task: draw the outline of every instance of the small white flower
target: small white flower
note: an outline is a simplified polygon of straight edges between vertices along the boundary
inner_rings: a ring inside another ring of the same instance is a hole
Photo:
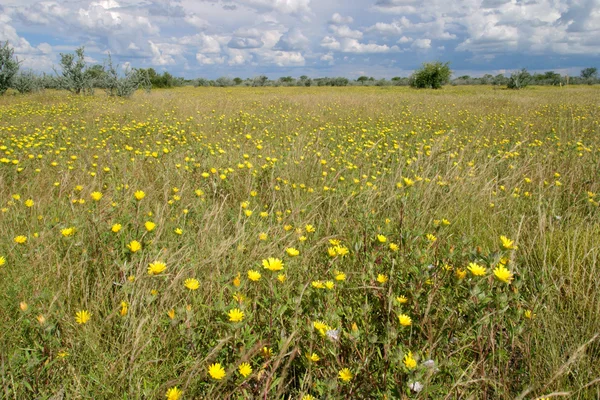
[[[416,381],[418,382],[413,382],[408,385],[411,390],[417,393],[418,393],[422,390],[424,386],[420,382]]]
[[[340,328],[333,330],[328,330],[326,333],[329,338],[334,341],[335,341],[339,340]]]
[[[434,360],[430,359],[427,360],[423,362],[424,363],[422,364],[428,368],[433,368],[435,367],[435,363]]]

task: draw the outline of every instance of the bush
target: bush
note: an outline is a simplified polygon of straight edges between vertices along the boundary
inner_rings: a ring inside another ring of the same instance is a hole
[[[512,73],[507,83],[507,88],[519,90],[527,86],[531,81],[532,77],[525,68],[520,71]]]
[[[132,96],[139,88],[143,88],[150,92],[152,86],[150,79],[146,70],[131,69],[127,68],[123,77],[118,75],[117,69],[113,66],[111,55],[109,55],[108,64],[102,85],[109,96],[126,97]]]
[[[219,87],[227,87],[234,86],[234,84],[233,80],[227,77],[220,77],[215,81],[215,85]]]
[[[440,89],[445,84],[449,82],[452,72],[449,66],[449,63],[438,62],[432,63],[424,63],[421,69],[415,71],[410,78],[410,86],[417,88],[425,88]]]
[[[20,62],[15,58],[13,58],[14,54],[14,49],[10,46],[7,40],[4,45],[0,46],[0,95],[3,95],[11,85],[14,77],[17,73],[19,69]]]
[[[93,94],[94,81],[91,75],[86,73],[86,65],[84,51],[84,47],[79,47],[75,52],[75,54],[60,54],[61,59],[60,61],[62,78],[61,79],[61,87],[75,94]]]
[[[589,67],[582,70],[580,76],[584,82],[591,85],[592,84],[597,83],[598,79],[598,73],[597,68],[593,67]]]
[[[12,82],[11,87],[16,90],[20,93],[23,94],[35,92],[42,90],[44,88],[41,79],[37,76],[31,71],[22,72],[14,76]]]

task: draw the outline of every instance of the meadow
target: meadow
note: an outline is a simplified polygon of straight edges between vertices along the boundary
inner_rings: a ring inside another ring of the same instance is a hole
[[[183,88],[139,93],[127,100],[108,98],[101,93],[86,97],[55,91],[0,99],[0,399],[485,399],[600,398],[600,179],[600,86],[533,87],[518,91],[479,87],[449,87],[436,91],[396,87],[310,88]]]

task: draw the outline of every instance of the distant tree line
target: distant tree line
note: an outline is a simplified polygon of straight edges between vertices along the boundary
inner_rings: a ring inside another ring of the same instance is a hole
[[[168,72],[159,73],[152,68],[121,68],[113,65],[110,54],[103,64],[87,65],[83,47],[76,49],[75,53],[60,54],[60,64],[53,74],[36,74],[31,71],[20,71],[21,62],[14,55],[14,49],[6,42],[0,43],[0,96],[10,88],[22,93],[29,93],[47,89],[64,89],[76,94],[93,94],[95,89],[104,89],[109,96],[130,97],[137,89],[168,88],[180,86],[213,87],[223,87],[246,86],[250,87],[285,86],[307,87],[316,86],[403,86],[438,89],[447,84],[454,85],[483,85],[504,86],[510,89],[521,89],[529,85],[551,85],[555,86],[587,84],[591,85],[600,83],[597,67],[584,68],[578,76],[564,76],[552,71],[531,74],[525,69],[513,73],[509,76],[502,74],[495,75],[487,74],[481,77],[461,76],[451,79],[452,71],[448,63],[437,62],[425,63],[409,77],[394,77],[390,79],[378,79],[364,75],[354,80],[343,77],[333,77],[311,78],[305,75],[295,78],[290,75],[270,80],[265,74],[248,79],[223,77],[212,80],[201,78],[191,80],[173,76]]]
[[[201,78],[192,81],[193,85],[199,87],[228,87],[241,86],[256,87],[271,86],[275,87],[284,86],[298,86],[302,87],[315,86],[411,86],[417,88],[427,88],[438,89],[447,84],[455,86],[460,85],[481,85],[502,86],[511,89],[520,89],[530,85],[545,85],[562,86],[567,85],[600,84],[597,68],[593,67],[583,69],[579,76],[564,76],[552,71],[531,74],[525,69],[517,71],[508,76],[501,74],[494,75],[488,74],[481,77],[473,77],[466,75],[450,79],[452,72],[449,67],[449,63],[434,62],[436,63],[426,63],[409,77],[394,77],[389,80],[365,76],[361,76],[354,80],[342,77],[310,78],[304,75],[297,78],[287,76],[276,79],[270,79],[263,75],[247,79],[223,77],[213,80]]]

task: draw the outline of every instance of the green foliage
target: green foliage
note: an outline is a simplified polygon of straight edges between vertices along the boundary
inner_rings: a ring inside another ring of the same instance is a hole
[[[222,87],[229,87],[234,85],[234,81],[231,78],[227,77],[219,77],[215,82],[215,86]]]
[[[102,88],[103,86],[109,96],[124,97],[130,97],[140,88],[150,91],[152,86],[147,71],[143,70],[127,68],[124,73],[124,76],[120,76],[117,70],[118,67],[113,66],[112,59],[109,53],[108,64],[102,82]]]
[[[0,95],[3,95],[11,85],[13,79],[17,73],[19,69],[20,62],[14,56],[14,49],[10,46],[7,40],[3,45],[0,41]]]
[[[266,85],[268,81],[268,77],[264,75],[259,75],[261,76],[258,76],[253,79],[252,86],[259,87],[265,86]]]
[[[580,76],[584,79],[597,79],[598,77],[598,72],[596,67],[588,67],[590,68],[586,68],[581,71]]]
[[[103,83],[104,83],[107,77],[107,72],[104,66],[99,64],[95,64],[87,68],[84,73],[86,78],[92,81],[92,85],[95,87],[103,87]]]
[[[598,73],[598,71],[596,67],[589,67],[582,70],[580,75],[583,81],[588,84],[595,84],[599,82]]]
[[[31,71],[26,71],[18,74],[13,78],[11,87],[17,91],[22,94],[30,93],[39,91],[44,89],[42,79],[35,74]]]
[[[513,72],[508,80],[507,84],[507,88],[512,89],[518,90],[523,88],[529,85],[532,80],[532,75],[527,71],[524,67],[521,71]]]
[[[439,89],[444,85],[448,83],[452,74],[449,64],[449,62],[443,63],[439,61],[438,62],[424,63],[421,68],[415,71],[410,78],[410,86],[416,88],[426,88]]]
[[[165,71],[161,74],[158,74],[154,68],[149,68],[147,69],[139,69],[140,73],[145,74],[148,78],[151,84],[152,88],[170,88],[178,86],[182,86],[183,82],[183,78],[177,78],[170,74],[169,72]]]
[[[532,83],[544,85],[549,85],[558,86],[563,83],[563,79],[560,74],[553,71],[548,71],[542,74],[534,74],[532,78]]]
[[[87,71],[84,51],[84,47],[80,47],[76,49],[75,54],[67,53],[69,54],[61,53],[60,52],[61,82],[62,87],[74,94],[93,94],[94,81],[93,74],[86,73]]]

